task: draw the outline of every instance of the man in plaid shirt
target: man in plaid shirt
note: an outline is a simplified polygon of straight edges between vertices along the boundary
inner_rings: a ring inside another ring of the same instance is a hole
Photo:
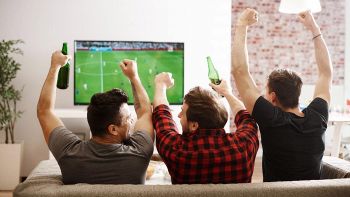
[[[224,79],[219,85],[210,84],[216,92],[198,87],[193,88],[184,98],[182,109],[178,116],[181,122],[183,134],[179,134],[176,124],[173,119],[166,95],[166,90],[174,85],[174,81],[170,73],[159,73],[155,79],[155,87],[153,120],[153,124],[156,131],[156,145],[158,151],[168,168],[173,184],[194,184],[217,183],[250,183],[253,172],[255,157],[259,146],[257,126],[256,123],[245,109],[244,105],[233,95]],[[226,123],[228,118],[228,114],[218,94],[225,96],[235,117],[235,123],[237,128],[236,132],[226,133],[223,128]]]

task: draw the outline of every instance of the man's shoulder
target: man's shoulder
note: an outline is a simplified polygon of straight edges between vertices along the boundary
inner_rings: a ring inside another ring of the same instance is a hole
[[[328,113],[329,107],[327,101],[324,100],[324,99],[317,97],[313,99],[313,101],[302,111],[309,113],[315,113],[319,115],[324,116],[326,118],[328,118],[329,111]]]
[[[153,111],[153,114],[158,113],[163,111],[167,111],[170,112],[170,107],[168,105],[162,104],[157,106],[156,106]]]
[[[154,143],[151,137],[148,132],[139,130],[137,131],[136,131],[131,135],[129,140],[127,141],[129,142],[124,145],[135,147],[137,148],[135,150],[140,153],[143,154],[149,155],[149,156],[153,154],[154,144]]]
[[[74,135],[70,130],[63,126],[59,126],[55,128],[54,128],[51,133],[50,131],[49,139],[49,143],[51,142],[55,142],[53,141],[58,140],[64,137],[68,137],[69,136]]]
[[[153,139],[152,141],[151,137],[148,132],[140,130],[136,130],[138,131],[134,131],[130,136],[130,139],[134,141],[131,142],[145,141],[144,142],[151,144],[153,144]]]
[[[256,120],[260,127],[264,127],[272,124],[276,122],[280,122],[280,121],[285,119],[287,115],[287,112],[285,112],[280,108],[271,104],[269,101],[262,96],[260,96],[257,100],[254,106],[252,114],[252,117]]]
[[[79,137],[63,126],[59,126],[59,127],[54,128],[49,137],[49,141],[48,146],[53,155],[55,156],[56,160],[58,160],[69,152],[71,152],[76,147],[80,145],[82,141]]]
[[[318,97],[317,97],[313,99],[310,103],[308,107],[311,106],[313,106],[318,105],[318,106],[327,108],[328,107],[328,103],[325,99]]]
[[[59,126],[55,128],[54,128],[51,133],[51,134],[57,132],[71,132],[64,126]]]
[[[276,108],[276,107],[272,105],[269,101],[262,96],[260,96],[256,101],[253,108],[252,114],[253,116],[257,114],[257,113],[261,113],[261,111],[269,110],[275,108]]]

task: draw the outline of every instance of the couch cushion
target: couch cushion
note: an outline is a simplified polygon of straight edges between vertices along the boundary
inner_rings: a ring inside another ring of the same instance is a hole
[[[214,196],[222,197],[235,196],[260,196],[264,197],[283,196],[297,197],[316,196],[320,197],[327,196],[347,196],[350,192],[350,179],[335,179],[323,180],[301,181],[262,183],[240,184],[226,184],[188,185],[95,185],[85,184],[63,185],[59,168],[55,160],[47,160],[41,162],[32,172],[25,182],[18,185],[14,192],[14,197],[19,197],[24,196],[29,197],[34,196],[38,197],[61,196],[132,196],[149,197],[172,196],[189,196],[193,197]]]
[[[350,178],[350,162],[336,157],[324,156],[322,162],[321,179],[331,179],[346,178]]]

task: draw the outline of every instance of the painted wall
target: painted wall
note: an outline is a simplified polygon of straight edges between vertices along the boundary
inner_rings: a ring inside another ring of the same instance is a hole
[[[21,175],[26,177],[40,160],[47,159],[49,154],[36,117],[36,106],[40,91],[48,70],[52,51],[61,49],[62,42],[67,41],[69,49],[73,51],[73,43],[74,39],[101,40],[128,40],[151,41],[174,41],[185,42],[185,92],[196,85],[208,86],[206,56],[210,55],[219,71],[226,79],[229,75],[230,56],[231,8],[231,0],[214,1],[210,0],[179,0],[175,1],[169,0],[103,0],[99,1],[89,0],[62,0],[58,1],[48,0],[0,0],[0,39],[22,39],[26,42],[22,47],[25,55],[16,58],[23,66],[14,83],[17,88],[24,86],[23,99],[19,104],[19,108],[26,110],[23,116],[16,125],[16,140],[24,140],[25,146],[23,166]],[[67,91],[58,91],[56,104],[57,108],[69,108],[80,109],[85,107],[73,106],[73,83]],[[74,120],[70,119],[65,122],[73,129],[88,129],[85,120]],[[174,107],[175,116],[180,107]],[[73,81],[72,72],[71,68],[71,82]]]
[[[345,44],[346,42],[345,57],[346,64],[345,71],[345,97],[346,99],[350,99],[350,0],[346,0],[346,37]]]

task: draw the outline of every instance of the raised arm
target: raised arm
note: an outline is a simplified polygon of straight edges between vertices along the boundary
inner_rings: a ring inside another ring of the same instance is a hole
[[[248,139],[243,141],[248,142],[252,142],[247,144],[249,149],[254,152],[258,151],[258,146],[259,142],[257,133],[258,133],[257,129],[257,125],[255,121],[252,117],[253,116],[249,115],[245,108],[243,104],[238,98],[234,96],[231,89],[227,83],[226,80],[222,80],[220,84],[216,85],[211,83],[210,86],[221,95],[223,95],[227,100],[229,104],[232,111],[235,123],[237,128],[235,132],[235,135],[239,138]]]
[[[54,109],[56,97],[56,85],[58,74],[60,67],[66,64],[69,59],[69,56],[64,55],[59,51],[57,51],[52,54],[51,61],[51,66],[48,73],[47,77],[42,88],[39,100],[37,106],[37,116],[39,120],[46,142],[48,145],[49,136],[53,129],[59,126],[63,126],[62,122],[54,113]]]
[[[319,97],[325,100],[329,105],[330,101],[330,94],[332,82],[332,73],[333,71],[332,64],[328,49],[322,35],[319,27],[315,21],[313,16],[310,11],[306,11],[299,14],[299,19],[304,25],[312,34],[313,38],[312,39],[314,44],[316,61],[318,69],[318,79],[316,83],[314,94],[314,98]]]
[[[223,79],[219,85],[212,84],[214,83],[209,84],[216,92],[226,98],[230,106],[232,112],[234,116],[240,111],[245,109],[245,108],[243,104],[238,98],[234,96],[231,89],[227,83],[227,81]]]
[[[232,60],[232,64],[231,71],[234,77],[237,88],[240,95],[245,106],[251,115],[253,108],[256,101],[260,95],[259,91],[249,72],[249,63],[247,45],[247,33],[248,27],[258,21],[258,13],[254,10],[249,8],[244,10],[238,19],[235,29],[235,33],[233,38],[232,57],[231,55]]]
[[[134,101],[134,106],[137,116],[138,119],[135,124],[134,129],[138,131],[146,131],[151,137],[153,141],[154,139],[154,131],[152,123],[152,110],[150,101],[148,95],[143,86],[139,77],[137,70],[137,63],[134,61],[125,59],[120,63],[120,67],[125,76],[130,80],[132,88]]]
[[[165,72],[158,74],[155,78],[155,91],[154,95],[153,108],[155,108],[160,105],[164,104],[165,105],[169,105],[169,103],[166,94],[166,90],[170,88],[174,85],[174,79],[172,78],[172,74],[167,72]]]

